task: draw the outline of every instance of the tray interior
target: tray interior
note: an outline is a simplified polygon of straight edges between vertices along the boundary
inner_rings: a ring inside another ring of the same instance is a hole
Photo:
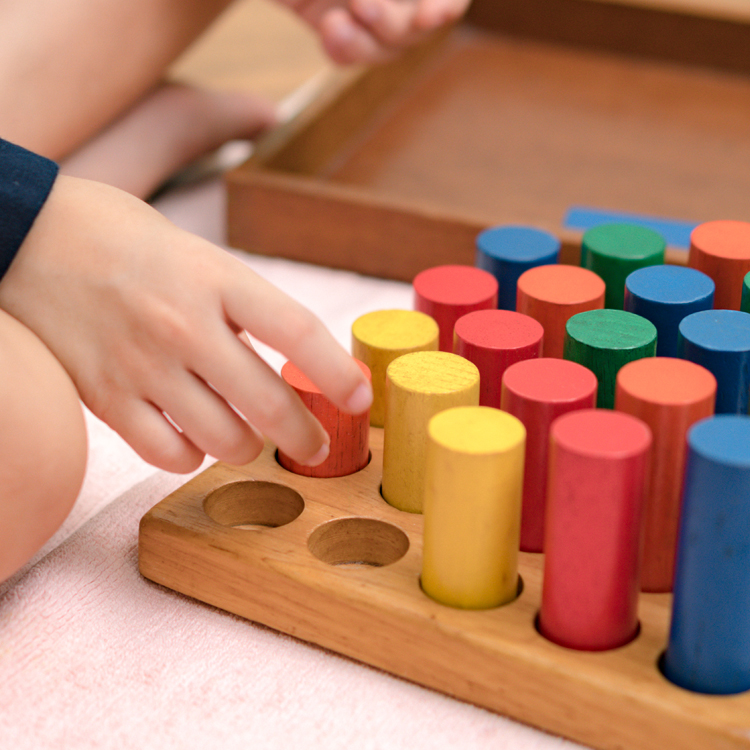
[[[297,116],[259,141],[252,159],[228,175],[228,240],[236,248],[407,281],[426,267],[448,263],[473,263],[475,234],[489,226],[508,223],[527,224],[558,233],[563,243],[562,262],[578,262],[581,230],[564,227],[567,210],[580,206],[698,223],[718,219],[750,220],[750,25],[588,0],[474,0],[467,20],[387,64],[351,74],[336,74],[319,88]],[[685,262],[686,253],[669,247],[669,262]],[[719,51],[727,51],[726,64],[715,58]]]
[[[641,61],[520,40],[464,27],[457,29],[418,74],[380,108],[361,131],[352,135],[314,174],[322,180],[360,187],[400,202],[429,202],[439,209],[487,220],[512,216],[518,223],[561,222],[570,205],[583,205],[698,221],[720,218],[747,219],[750,190],[750,81],[735,75]]]

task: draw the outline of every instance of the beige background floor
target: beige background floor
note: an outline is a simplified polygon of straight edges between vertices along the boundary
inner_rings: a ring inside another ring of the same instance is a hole
[[[173,77],[199,85],[227,90],[253,90],[279,102],[317,72],[331,66],[324,55],[314,34],[288,10],[272,0],[238,0],[176,64],[172,72]]]

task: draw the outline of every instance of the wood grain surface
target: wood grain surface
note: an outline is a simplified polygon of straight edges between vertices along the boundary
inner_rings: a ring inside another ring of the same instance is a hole
[[[563,239],[562,261],[576,262],[580,235],[560,229],[565,213],[573,204],[698,222],[716,219],[748,219],[750,140],[750,79],[732,72],[592,49],[580,43],[551,44],[506,27],[493,15],[507,4],[475,0],[468,22],[387,65],[333,77],[301,115],[259,143],[254,159],[227,176],[230,243],[239,248],[409,281],[423,268],[446,263],[474,263],[474,238],[483,228],[502,223],[525,224],[554,232]],[[578,0],[579,5],[592,12],[605,4]],[[685,255],[668,250],[668,260],[685,262]],[[747,35],[750,50],[750,26],[735,24]]]
[[[641,573],[641,585],[644,591],[665,592],[672,590],[687,446],[687,431],[694,423],[713,414],[716,394],[716,380],[710,372],[692,362],[670,357],[649,357],[626,364],[618,373],[616,383],[615,409],[636,416],[648,425],[653,436],[644,511],[643,563]]]
[[[732,19],[750,23],[750,5],[744,0],[590,0],[596,2],[617,3],[628,6],[639,6],[652,9],[716,18]]]
[[[750,694],[722,698],[702,696],[674,687],[660,674],[656,664],[666,645],[671,595],[641,594],[639,606],[640,633],[636,639],[623,648],[597,653],[576,652],[545,641],[533,626],[541,600],[542,555],[521,553],[519,567],[524,591],[511,605],[481,612],[454,609],[434,602],[419,587],[422,539],[422,515],[401,512],[384,502],[378,490],[381,479],[382,430],[371,430],[372,460],[366,469],[354,476],[327,480],[299,477],[279,469],[270,443],[258,461],[240,469],[218,463],[161,502],[142,519],[139,546],[139,566],[145,577],[202,601],[475,704],[603,750],[707,750],[750,749]],[[263,521],[263,512],[283,506],[293,520],[283,526],[242,528],[224,524],[243,520],[243,505],[257,508],[251,522]],[[217,518],[219,502],[206,501],[220,491],[229,495],[235,517],[216,521],[204,509],[204,503]],[[350,563],[333,566],[323,559]],[[358,550],[360,565],[351,555]],[[305,508],[298,514],[300,497]]]

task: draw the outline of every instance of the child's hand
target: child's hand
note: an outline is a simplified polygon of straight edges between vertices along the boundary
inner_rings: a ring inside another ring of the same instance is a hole
[[[470,0],[280,0],[295,11],[317,31],[328,54],[337,63],[376,62],[386,58],[399,49],[415,42],[425,33],[459,18],[469,5]]]
[[[371,399],[370,388],[358,367],[312,314],[252,272],[234,257],[200,238],[180,230],[146,204],[117,189],[85,180],[59,175],[50,196],[0,286],[0,306],[34,331],[65,366],[86,405],[120,434],[147,461],[169,471],[186,472],[198,467],[205,453],[235,464],[247,463],[260,453],[263,433],[297,461],[318,464],[327,454],[328,436],[292,390],[239,338],[243,329],[293,360],[338,406],[353,412],[365,411]]]

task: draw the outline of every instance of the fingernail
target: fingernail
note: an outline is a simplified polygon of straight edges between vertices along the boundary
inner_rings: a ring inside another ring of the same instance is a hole
[[[367,410],[371,406],[373,398],[371,386],[367,383],[361,383],[355,390],[346,403],[346,410],[354,414],[359,414]]]
[[[330,445],[326,442],[314,456],[306,461],[303,465],[314,467],[319,465],[325,461],[328,456],[330,451]]]

